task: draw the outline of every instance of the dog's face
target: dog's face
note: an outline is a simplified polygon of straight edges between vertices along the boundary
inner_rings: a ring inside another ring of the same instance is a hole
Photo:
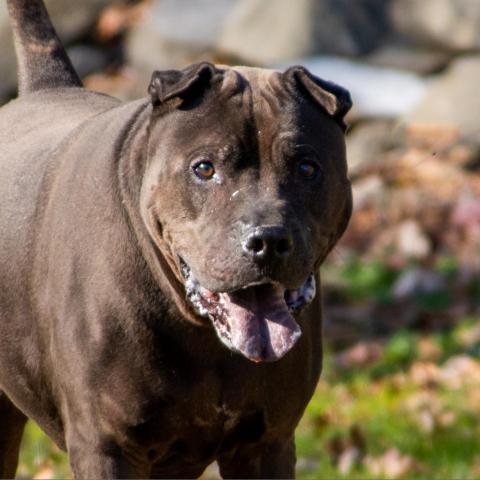
[[[342,118],[350,106],[349,94],[341,88],[314,78],[299,66],[284,73],[262,69],[218,68],[208,64],[199,64],[181,72],[155,72],[150,88],[154,109],[149,137],[148,162],[142,186],[141,211],[148,229],[184,291],[184,306],[196,317],[202,316],[210,319],[219,337],[227,346],[254,361],[272,361],[280,358],[291,349],[300,335],[300,329],[292,314],[304,308],[315,296],[315,273],[324,258],[344,231],[351,213],[351,190],[347,175]]]

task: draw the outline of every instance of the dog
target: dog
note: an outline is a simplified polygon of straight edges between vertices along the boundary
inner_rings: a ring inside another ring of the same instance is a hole
[[[15,475],[21,437],[27,417],[33,419],[68,455],[75,478],[197,478],[211,462],[217,461],[223,478],[290,478],[295,476],[294,431],[315,388],[321,370],[322,344],[319,266],[345,230],[351,215],[352,201],[345,156],[344,118],[352,104],[347,91],[295,65],[284,72],[256,68],[230,67],[203,62],[178,70],[154,71],[146,98],[127,103],[84,89],[51,24],[42,0],[8,0],[19,67],[19,98],[0,108],[0,477]]]

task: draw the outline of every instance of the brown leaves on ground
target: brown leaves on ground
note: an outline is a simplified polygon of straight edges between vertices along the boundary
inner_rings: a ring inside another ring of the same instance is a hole
[[[343,370],[351,369],[352,367],[356,367],[360,368],[372,365],[379,361],[382,358],[384,349],[380,341],[361,341],[337,355],[334,358],[336,368]]]
[[[390,448],[383,454],[379,456],[370,456],[366,457],[364,462],[367,469],[374,477],[378,478],[382,477],[392,479],[407,478],[405,477],[413,478],[415,474],[421,471],[421,467],[419,463],[414,460],[411,456],[403,454],[396,448]]]
[[[347,437],[339,435],[332,438],[327,444],[327,449],[332,461],[343,475],[347,475],[355,465],[360,465],[364,458],[366,453],[366,441],[363,433],[361,429],[358,425],[353,425],[350,429]]]
[[[351,259],[366,265],[381,261],[396,277],[381,296],[375,285],[364,299],[350,298],[345,293],[345,284],[326,283],[326,335],[336,347],[344,347],[362,337],[388,334],[402,328],[429,330],[440,330],[454,326],[458,319],[477,314],[480,310],[480,142],[480,130],[469,137],[462,137],[456,127],[445,125],[412,125],[395,129],[386,123],[384,135],[394,138],[379,150],[372,147],[374,158],[356,162],[352,171],[352,183],[354,194],[354,212],[348,229],[325,267],[338,271]]]
[[[355,213],[342,243],[360,253],[370,256],[376,256],[380,254],[399,255],[406,261],[410,258],[426,260],[437,252],[458,252],[469,265],[480,263],[478,252],[480,245],[480,176],[477,172],[479,165],[479,146],[470,140],[461,138],[457,129],[447,126],[432,125],[428,126],[412,125],[397,133],[400,138],[396,149],[383,153],[383,158],[367,163],[363,168],[357,167],[353,183],[355,204]],[[472,252],[476,254],[476,259],[471,257]]]

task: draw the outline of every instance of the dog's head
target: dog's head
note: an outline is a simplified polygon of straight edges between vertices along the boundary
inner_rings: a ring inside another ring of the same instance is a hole
[[[210,321],[224,344],[254,361],[272,361],[280,358],[291,349],[300,335],[300,328],[292,314],[303,309],[315,296],[315,272],[346,228],[351,212],[351,190],[346,167],[343,118],[351,105],[349,94],[344,89],[315,77],[302,67],[292,67],[284,73],[270,70],[239,67],[217,67],[208,63],[201,63],[180,71],[155,72],[149,89],[153,105],[148,148],[148,162],[142,184],[141,205],[142,217],[157,248],[170,267],[180,309],[194,321]]]

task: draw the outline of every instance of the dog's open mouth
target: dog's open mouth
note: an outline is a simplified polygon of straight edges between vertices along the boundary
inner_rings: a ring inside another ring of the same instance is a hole
[[[265,283],[236,290],[232,292],[215,293],[201,286],[186,263],[182,261],[181,265],[184,278],[187,297],[200,315],[210,318],[221,341],[228,347],[241,353],[250,360],[255,362],[274,361],[280,359],[295,345],[301,334],[301,329],[292,314],[302,309],[312,301],[315,296],[316,288],[314,275],[310,274],[302,286],[295,290],[289,290],[276,283]]]

